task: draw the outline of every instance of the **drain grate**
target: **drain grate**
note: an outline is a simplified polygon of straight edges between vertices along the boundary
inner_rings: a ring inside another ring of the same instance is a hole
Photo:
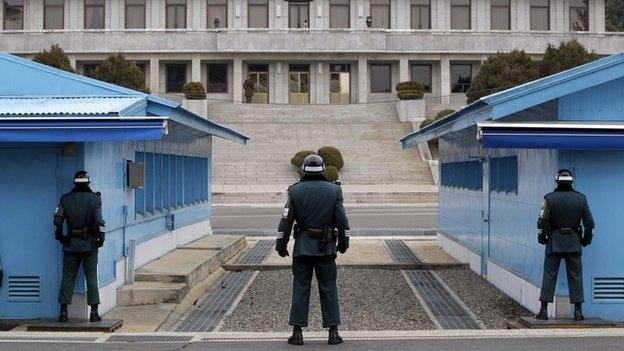
[[[393,240],[385,240],[385,243],[393,259],[397,263],[414,263],[418,264],[422,262],[414,252],[407,246],[403,240],[391,239]]]
[[[111,335],[105,342],[124,343],[178,343],[191,342],[193,338],[192,336],[184,335]]]
[[[236,301],[255,274],[255,272],[249,271],[241,272],[229,272],[221,284],[221,288],[205,296],[200,303],[200,307],[189,315],[188,319],[182,322],[175,331],[182,332],[209,332],[214,330],[219,324]]]
[[[259,240],[254,246],[248,253],[248,254],[238,260],[237,263],[248,264],[258,264],[264,261],[269,254],[275,243],[273,240]]]
[[[471,314],[447,289],[437,278],[431,271],[404,271],[408,279],[421,297],[422,301],[429,309],[439,324],[442,329],[481,329],[480,325]]]
[[[33,341],[54,342],[72,342],[83,343],[94,342],[97,340],[97,336],[34,336],[24,335],[20,336],[0,335],[0,341],[20,341],[29,342]]]

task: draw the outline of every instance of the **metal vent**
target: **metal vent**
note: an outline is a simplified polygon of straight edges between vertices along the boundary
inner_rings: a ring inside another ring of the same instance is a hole
[[[624,277],[594,277],[593,284],[593,300],[596,302],[624,302]]]
[[[80,343],[95,342],[97,339],[97,337],[85,336],[42,336],[20,335],[0,335],[0,341],[6,341],[29,342],[75,342]]]
[[[8,296],[7,301],[20,302],[40,302],[40,276],[8,276]]]
[[[193,337],[186,335],[111,335],[105,342],[126,343],[173,343],[180,342],[182,343],[191,342]]]

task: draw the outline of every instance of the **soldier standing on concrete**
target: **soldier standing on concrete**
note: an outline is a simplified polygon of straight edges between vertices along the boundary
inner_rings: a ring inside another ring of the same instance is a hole
[[[58,300],[61,306],[60,311],[59,321],[68,322],[68,304],[71,304],[78,270],[82,263],[87,285],[87,301],[91,308],[89,321],[94,322],[102,321],[97,308],[100,303],[97,273],[98,249],[104,245],[105,223],[102,217],[102,204],[100,193],[93,192],[89,187],[90,179],[86,171],[78,171],[74,177],[74,187],[71,192],[61,196],[60,202],[54,214],[55,237],[63,244],[63,275]],[[67,235],[63,234],[63,223],[67,223]]]
[[[343,342],[338,332],[338,327],[341,323],[337,285],[337,270],[335,262],[337,251],[343,254],[347,251],[349,244],[349,226],[343,202],[343,197],[341,187],[332,183],[324,176],[325,164],[319,155],[311,155],[305,158],[302,167],[304,175],[301,180],[288,189],[288,199],[279,225],[276,245],[276,249],[281,257],[289,256],[287,246],[292,228],[296,220],[294,235],[295,241],[292,266],[293,286],[291,308],[289,324],[293,326],[293,334],[288,340],[288,344],[303,345],[302,327],[308,327],[309,300],[312,275],[315,270],[318,283],[323,322],[323,328],[329,328],[328,344],[338,344]]]
[[[547,306],[549,302],[553,302],[557,277],[561,259],[565,260],[569,288],[570,302],[575,305],[574,314],[574,320],[583,320],[582,305],[584,298],[582,276],[582,264],[581,260],[582,248],[591,244],[595,224],[585,196],[572,188],[573,176],[569,170],[563,169],[556,173],[557,187],[554,192],[547,194],[544,198],[538,222],[538,243],[546,245],[542,286],[540,299],[541,307],[536,319],[548,320]],[[585,230],[584,237],[581,225],[581,219]]]

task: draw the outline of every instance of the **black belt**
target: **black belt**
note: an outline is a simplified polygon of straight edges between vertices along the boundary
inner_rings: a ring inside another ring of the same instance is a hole
[[[83,240],[86,240],[88,236],[89,232],[88,228],[84,228],[82,229],[71,229],[69,233],[70,236],[72,237],[79,238]]]
[[[574,228],[564,227],[562,228],[557,228],[552,230],[559,230],[560,233],[564,235],[576,234],[576,230]]]

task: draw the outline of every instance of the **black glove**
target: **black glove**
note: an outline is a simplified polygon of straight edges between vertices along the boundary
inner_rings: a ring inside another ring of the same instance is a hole
[[[68,245],[69,244],[71,240],[70,237],[63,235],[62,233],[56,232],[55,235],[55,239],[59,241],[60,243],[64,245]]]
[[[348,248],[348,243],[346,240],[344,241],[341,240],[338,242],[337,249],[341,254],[345,254]]]
[[[287,248],[287,243],[285,240],[281,239],[277,239],[276,242],[276,248],[275,248],[278,253],[280,257],[284,257],[289,256],[289,254]]]
[[[586,233],[582,239],[581,241],[581,245],[584,247],[585,247],[591,244],[593,237],[593,233]]]
[[[278,253],[280,257],[284,257],[289,256],[289,253],[287,249],[283,249],[285,250],[279,250]]]
[[[546,234],[539,234],[538,237],[538,243],[542,245],[546,245],[548,240]]]
[[[96,245],[99,249],[100,248],[104,245],[104,239],[99,239],[96,241]]]

